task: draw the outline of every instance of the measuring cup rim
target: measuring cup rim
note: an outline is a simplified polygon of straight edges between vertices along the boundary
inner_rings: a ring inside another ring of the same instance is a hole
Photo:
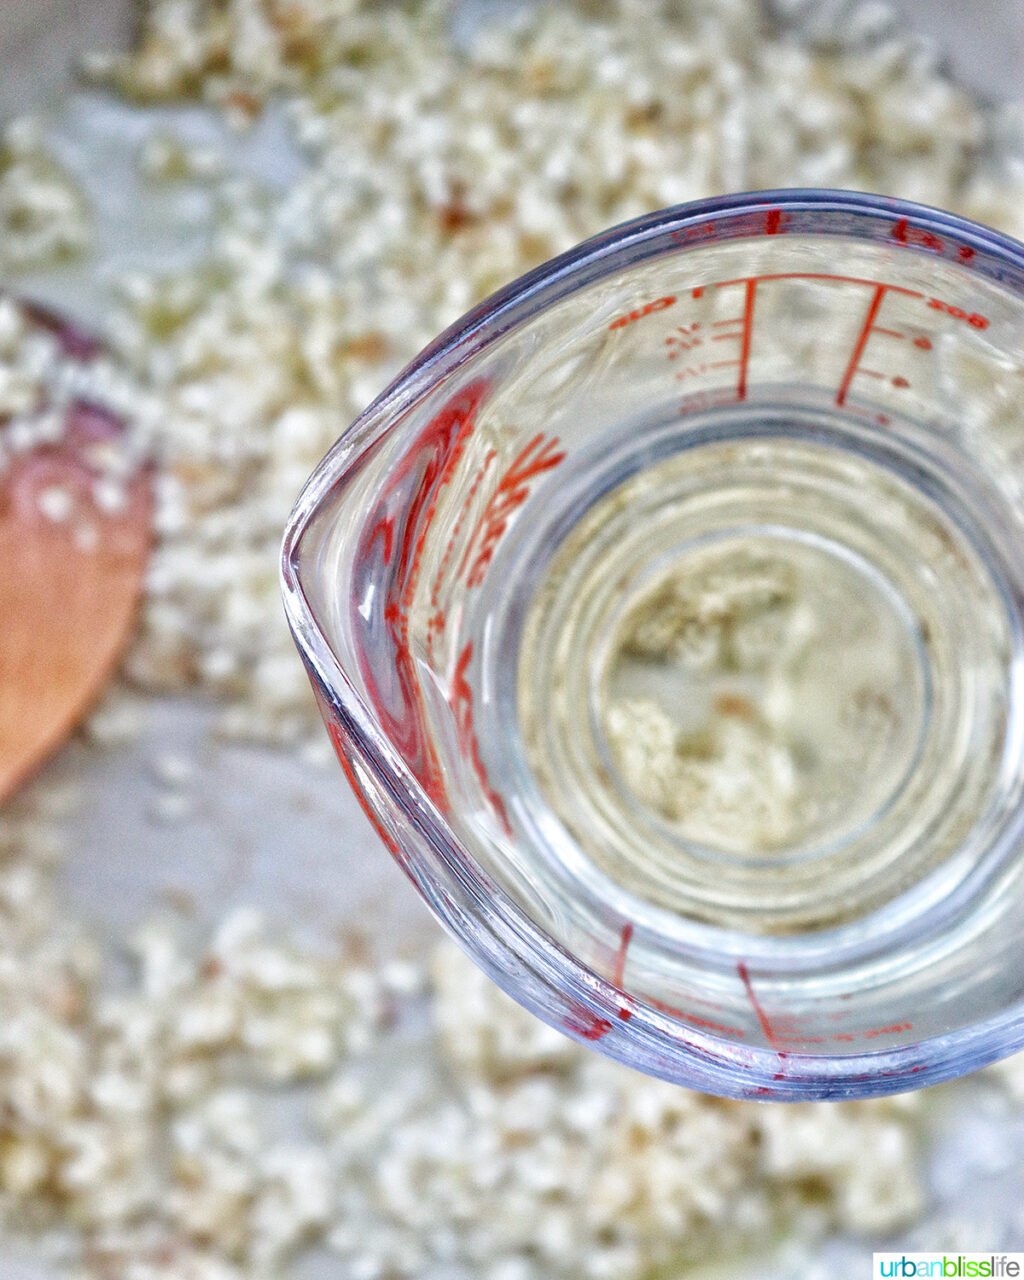
[[[418,848],[402,864],[445,927],[495,982],[539,1017],[621,1061],[670,1080],[726,1096],[786,1100],[875,1096],[920,1087],[963,1074],[965,1059],[973,1070],[1024,1046],[1024,1001],[965,1029],[891,1048],[831,1056],[736,1043],[685,1023],[631,996],[627,1020],[622,1017],[623,991],[548,936],[468,855],[443,814],[436,808],[353,687],[317,622],[302,582],[300,547],[313,519],[368,450],[403,421],[430,392],[499,338],[547,307],[606,274],[658,253],[677,253],[722,239],[785,234],[787,220],[795,215],[819,224],[800,228],[800,234],[829,234],[888,242],[901,251],[944,256],[1024,293],[1024,244],[983,225],[936,208],[886,196],[840,190],[792,188],[741,193],[674,206],[620,224],[586,240],[503,287],[465,314],[415,357],[340,437],[306,482],[289,517],[281,546],[280,575],[286,618],[315,687],[334,712],[352,748],[411,824]],[[551,1014],[568,1000],[582,1012],[575,1028]],[[477,918],[468,934],[459,898],[469,897]]]

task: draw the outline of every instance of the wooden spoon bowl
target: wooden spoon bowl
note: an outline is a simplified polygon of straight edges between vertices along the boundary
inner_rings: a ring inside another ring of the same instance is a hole
[[[103,483],[102,455],[118,448],[125,426],[115,414],[98,404],[76,399],[67,408],[62,439],[14,456],[0,472],[0,802],[7,797],[59,747],[100,692],[130,636],[152,539],[153,477],[149,468],[140,468],[113,490]],[[31,323],[54,333],[67,360],[86,363],[99,354],[99,346],[74,327],[37,308],[23,308]]]

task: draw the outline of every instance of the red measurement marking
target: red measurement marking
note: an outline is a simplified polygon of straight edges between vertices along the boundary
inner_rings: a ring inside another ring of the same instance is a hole
[[[383,618],[395,680],[381,688],[377,680],[375,666],[361,657],[360,668],[383,726],[431,800],[443,811],[447,810],[447,796],[440,765],[424,723],[424,713],[409,640],[409,609],[419,582],[427,536],[442,492],[451,481],[457,464],[475,424],[477,410],[490,388],[486,380],[475,381],[451,399],[429,422],[394,469],[389,486],[377,507],[378,514],[357,549],[357,559],[373,573],[380,573],[384,581]],[[411,482],[416,484],[411,498],[406,503],[403,492]],[[388,512],[389,501],[393,500],[400,512]],[[374,544],[381,541],[382,557]]]
[[[563,1019],[563,1025],[569,1031],[589,1041],[597,1041],[609,1033],[612,1029],[612,1023],[606,1019],[600,1017],[591,1011],[580,1006]]]
[[[700,299],[703,295],[704,291],[703,287],[698,286],[693,288],[691,292],[692,299]]]
[[[476,392],[467,395],[468,404],[458,402],[431,423],[423,437],[431,450],[421,482],[410,503],[399,547],[399,557],[384,614],[386,626],[394,644],[396,672],[411,716],[404,730],[418,730],[418,751],[406,757],[417,762],[416,772],[428,795],[443,811],[447,811],[447,796],[439,761],[430,739],[421,729],[422,711],[409,638],[409,613],[420,575],[427,537],[443,490],[450,482],[466,441],[475,425]]]
[[[945,251],[945,243],[940,237],[929,231],[912,225],[906,218],[902,218],[893,227],[890,233],[892,238],[903,244],[915,245],[940,253]]]
[[[654,300],[616,318],[608,324],[608,330],[617,330],[628,326],[647,316],[671,307],[676,301],[676,295],[669,295]]]
[[[965,245],[958,246],[957,255],[960,261],[965,263],[971,261],[976,256],[976,252],[972,247]]]
[[[678,401],[678,413],[686,414],[733,403],[735,399],[735,391],[731,388],[714,388],[709,390],[702,390],[686,395]]]
[[[678,229],[672,232],[670,238],[677,243],[689,243],[701,239],[705,239],[715,234],[715,221],[709,221],[705,223]]]
[[[431,607],[436,611],[428,621],[426,643],[428,657],[432,662],[435,637],[445,628],[445,612],[439,608],[441,587],[456,543],[480,485],[496,455],[492,448],[485,456],[465,498],[456,521],[446,545],[442,559],[432,584],[431,595]]]
[[[468,390],[466,405],[458,404],[439,419],[435,428],[438,438],[445,440],[445,446],[437,457],[431,459],[410,508],[411,514],[406,527],[413,528],[417,523],[421,524],[408,565],[401,601],[405,616],[404,624],[407,638],[408,622],[407,611],[412,602],[418,582],[427,536],[438,506],[442,491],[450,482],[467,440],[475,425],[475,412],[482,392],[475,386]],[[421,505],[425,508],[421,523],[415,518]],[[408,555],[407,539],[403,546],[403,557]]]
[[[864,1035],[866,1039],[875,1038],[885,1035],[898,1034],[912,1029],[913,1024],[909,1021],[906,1021],[879,1028],[875,1028],[865,1031]]]
[[[712,341],[734,340],[738,339],[742,336],[740,331],[712,335]]]
[[[918,348],[925,351],[932,349],[932,341],[927,337],[922,335],[917,337],[913,340],[913,345]]]
[[[710,370],[732,367],[740,365],[740,360],[732,359],[703,363],[697,366],[689,366],[677,372],[675,376],[677,380],[684,380],[688,378],[703,376]]]
[[[906,335],[899,331],[878,326],[877,325],[873,331],[877,334],[887,336],[896,339],[903,339]]]
[[[685,1021],[703,1029],[741,1039],[746,1038],[746,1034],[743,1029],[699,1016],[681,1008],[648,995],[640,997],[644,1001],[660,1011]]]
[[[478,739],[474,729],[473,693],[466,676],[473,651],[473,644],[471,640],[466,645],[457,661],[450,692],[451,704],[454,712],[460,749],[464,757],[469,759],[485,794],[507,834],[512,835],[512,830],[503,800],[491,784],[480,752]]]
[[[473,501],[490,465],[497,455],[494,449],[490,449],[484,458],[468,491],[451,534],[446,545],[445,552],[432,585],[431,602],[437,604],[441,585],[457,539]]]
[[[798,1029],[805,1020],[803,1016],[795,1014],[776,1013],[771,1021],[777,1038],[783,1034],[796,1034]]]
[[[371,548],[378,537],[381,539],[383,560],[385,564],[389,563],[393,552],[394,540],[394,516],[387,516],[382,518],[373,525],[370,531],[367,547]]]
[[[883,379],[887,376],[882,372],[861,367],[857,372],[859,375],[872,377],[878,379]]]
[[[721,1002],[697,996],[690,991],[687,996],[689,1004],[699,1005],[709,1009],[722,1010],[723,1006]]]
[[[778,208],[773,208],[766,212],[764,230],[766,235],[772,235],[777,234],[784,230],[785,224],[788,220],[783,218],[782,210]]]
[[[347,755],[340,732],[335,724],[328,717],[331,713],[325,710],[325,724],[340,764],[358,803],[374,830],[394,857],[400,854],[399,844],[385,827],[380,817],[370,802],[352,764]]]
[[[674,360],[682,353],[702,345],[703,337],[697,336],[701,327],[699,321],[689,326],[680,326],[671,334],[664,339],[664,344],[667,349],[667,359]]]
[[[891,380],[893,387],[900,389],[905,389],[911,387],[909,382],[903,375],[896,375]]]
[[[483,580],[488,566],[513,514],[529,497],[532,480],[540,475],[557,467],[567,455],[558,449],[558,437],[547,439],[542,432],[532,438],[511,463],[488,502],[467,544],[457,576],[460,577],[479,538],[479,547],[472,561],[466,581],[467,588],[478,586]]]
[[[742,960],[737,962],[737,972],[744,987],[750,1004],[755,1014],[764,1036],[770,1047],[777,1048],[774,1028],[753,988],[746,963]]]
[[[715,321],[711,323],[713,328],[723,328],[729,326],[743,323],[743,316],[739,316],[728,319]],[[737,335],[725,335],[731,337]]]
[[[737,399],[741,401],[746,398],[747,390],[747,378],[751,344],[755,296],[757,281],[752,279],[747,282],[745,293],[742,336],[739,362],[741,366],[737,384]]]
[[[426,646],[428,658],[432,663],[434,660],[434,646],[435,636],[443,632],[447,624],[447,614],[445,610],[438,608],[427,618],[427,627]]]
[[[885,284],[876,284],[866,315],[838,391],[836,398],[837,405],[841,406],[845,403],[851,382],[857,371],[887,288]]]
[[[632,922],[628,922],[623,925],[612,974],[612,980],[616,986],[621,988],[623,984],[624,973],[628,950],[633,936],[634,926]]]
[[[626,922],[622,927],[619,944],[616,954],[612,974],[612,981],[620,990],[623,986],[626,960],[634,929],[633,922]],[[621,1005],[618,1011],[619,1020],[628,1021],[633,1015],[633,1010],[625,1005]]]
[[[928,297],[927,302],[928,307],[941,312],[969,324],[973,327],[982,330],[988,328],[990,322],[987,317],[976,312],[970,313],[959,307],[935,297]]]

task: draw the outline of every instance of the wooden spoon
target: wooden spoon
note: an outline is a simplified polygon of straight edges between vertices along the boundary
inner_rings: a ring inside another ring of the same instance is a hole
[[[117,448],[124,423],[107,409],[79,399],[68,408],[63,439],[17,456],[0,472],[0,802],[7,797],[62,743],[104,686],[130,634],[152,538],[152,474],[144,468],[124,482],[123,499],[114,510],[96,501],[101,454]],[[45,311],[27,307],[23,311],[31,322],[55,334],[68,361],[87,362],[100,353],[97,343]]]

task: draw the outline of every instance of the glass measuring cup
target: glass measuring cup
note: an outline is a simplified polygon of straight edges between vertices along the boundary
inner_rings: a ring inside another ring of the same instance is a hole
[[[384,841],[443,923],[495,980],[541,1018],[630,1065],[693,1087],[735,1097],[801,1099],[890,1093],[965,1073],[1024,1045],[1024,978],[1015,921],[1024,900],[1021,664],[1024,447],[1024,247],[983,227],[925,207],[845,192],[774,191],[682,206],[612,229],[515,282],[446,331],[349,429],[307,483],[288,526],[282,559],[286,612],[344,770]]]

